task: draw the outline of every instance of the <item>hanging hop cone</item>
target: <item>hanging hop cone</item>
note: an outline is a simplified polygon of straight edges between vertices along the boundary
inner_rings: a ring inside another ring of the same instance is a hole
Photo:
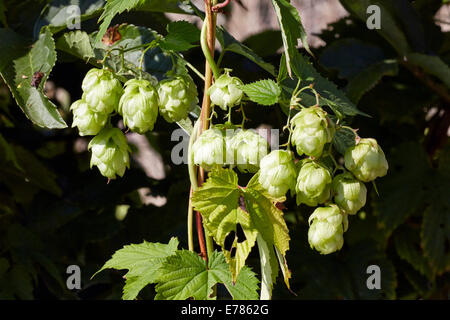
[[[326,113],[321,107],[309,107],[302,110],[293,117],[291,121],[291,126],[293,127],[292,138],[292,145],[295,146],[299,155],[305,154],[316,158],[321,157],[325,144],[332,141],[335,130],[333,122],[328,118]]]
[[[197,90],[195,83],[189,75],[184,75],[182,76],[177,76],[174,78],[161,81],[158,88],[159,102],[159,107],[160,113],[166,121],[170,123],[179,121],[186,118],[188,115],[199,102]]]
[[[193,158],[194,164],[198,165],[208,171],[216,167],[221,167],[225,165],[226,159],[226,145],[223,132],[220,129],[210,128],[202,133],[197,139],[194,143],[192,147]]]
[[[92,139],[88,146],[88,150],[91,150],[92,154],[90,165],[92,167],[96,165],[102,175],[110,179],[115,179],[116,175],[123,176],[126,168],[129,168],[129,155],[130,149],[123,133],[117,128],[104,128],[99,134]]]
[[[95,112],[109,114],[116,110],[119,103],[120,98],[123,93],[123,89],[119,80],[115,78],[114,74],[110,71],[106,69],[98,69],[94,68],[89,70],[82,83],[83,94],[83,98],[89,106],[91,110]]]
[[[309,206],[316,206],[325,202],[330,199],[332,178],[330,171],[324,166],[315,161],[307,160],[303,164],[297,177],[296,192],[297,205],[303,203]]]
[[[367,190],[364,184],[356,179],[350,172],[346,172],[335,176],[332,183],[332,191],[334,195],[334,201],[340,208],[344,213],[352,215],[355,214],[365,205],[366,201]]]
[[[240,104],[242,98],[245,93],[239,88],[244,84],[240,79],[236,77],[232,77],[226,73],[217,78],[213,85],[209,88],[208,93],[210,96],[212,104],[219,106],[221,109],[226,110],[230,107]]]
[[[72,104],[70,108],[73,113],[73,120],[72,127],[78,127],[79,132],[79,136],[94,135],[98,134],[105,125],[108,118],[107,114],[92,112],[87,103],[83,100],[77,100]]]
[[[272,197],[279,198],[285,195],[288,190],[295,190],[296,175],[297,175],[291,152],[283,150],[275,150],[271,152],[261,160],[260,165],[259,183],[265,188]]]
[[[144,80],[130,79],[125,84],[125,91],[120,100],[118,112],[123,116],[124,125],[131,129],[133,131],[142,134],[151,129],[152,131],[158,115],[158,95],[156,90],[149,81]]]
[[[364,182],[368,182],[386,175],[388,170],[388,163],[382,150],[375,139],[370,138],[366,138],[361,140],[354,146],[349,148],[345,153],[345,167],[354,174],[357,179]]]
[[[231,145],[233,152],[235,163],[240,171],[245,172],[255,173],[259,170],[259,166],[261,159],[267,155],[269,146],[267,140],[265,139],[257,133],[250,130],[240,130],[232,137]]]
[[[346,229],[346,223],[344,215],[341,213],[339,208],[335,205],[329,205],[331,206],[317,208],[312,214],[309,219],[309,223],[308,240],[311,248],[315,249],[322,254],[329,254],[337,251],[342,248],[344,241],[343,234]]]

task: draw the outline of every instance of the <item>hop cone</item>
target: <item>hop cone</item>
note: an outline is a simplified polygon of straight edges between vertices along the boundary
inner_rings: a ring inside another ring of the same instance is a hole
[[[314,161],[306,161],[302,166],[299,173],[295,190],[297,195],[297,204],[305,203],[309,206],[316,206],[325,202],[330,198],[332,177],[328,169],[322,165]]]
[[[213,85],[209,88],[208,93],[210,97],[213,104],[218,106],[224,110],[226,110],[230,107],[236,106],[240,103],[244,93],[240,88],[244,83],[237,77],[232,77],[225,73],[218,78]]]
[[[310,227],[308,233],[308,239],[310,246],[318,251],[322,254],[329,254],[339,250],[342,248],[344,241],[343,237],[345,220],[344,216],[336,205],[331,205],[327,207],[320,207],[315,210],[310,217],[309,220]]]
[[[345,167],[354,174],[357,179],[364,182],[368,182],[387,174],[388,164],[384,153],[375,139],[369,138],[361,139],[358,144],[348,149],[345,153]]]
[[[327,116],[325,111],[319,107],[312,107],[301,110],[298,114],[297,113],[291,121],[291,125],[293,126],[292,141],[292,145],[295,146],[299,155],[303,155],[304,154],[318,158],[322,155],[323,149],[325,144],[331,142],[334,134],[334,125]]]
[[[87,148],[92,151],[90,166],[97,166],[102,175],[110,179],[115,179],[116,175],[123,176],[126,168],[129,168],[129,155],[130,149],[124,135],[119,128],[105,128],[96,136],[92,139]]]
[[[117,80],[112,72],[106,69],[100,69],[92,68],[86,75],[82,83],[82,88],[84,92],[83,98],[87,103],[92,111],[102,113],[108,114],[116,110],[119,103],[119,100],[123,92],[122,86],[119,80]]]
[[[83,100],[77,100],[72,104],[70,109],[73,111],[73,120],[72,127],[78,127],[80,136],[91,135],[97,135],[107,122],[108,114],[98,113],[91,111],[87,103]]]
[[[159,102],[159,109],[161,114],[167,122],[172,123],[186,118],[188,114],[198,103],[198,96],[197,89],[193,80],[188,74],[184,76],[178,76],[173,79],[169,79],[161,81],[158,88]]]
[[[222,131],[214,128],[210,128],[202,133],[197,139],[193,145],[192,148],[194,163],[201,166],[206,170],[210,170],[215,167],[224,165],[226,160],[226,155],[225,140]]]
[[[334,177],[332,184],[332,188],[334,196],[334,201],[341,209],[344,213],[352,215],[355,214],[365,205],[366,201],[367,190],[364,184],[356,179],[351,173],[347,172],[346,173],[340,174]]]
[[[142,134],[149,130],[153,130],[158,114],[158,95],[156,90],[149,81],[143,80],[131,79],[125,83],[125,91],[120,100],[118,112],[123,116],[124,124],[133,131]]]
[[[296,169],[293,160],[292,155],[289,151],[281,150],[274,150],[262,159],[260,163],[260,169],[259,182],[268,192],[272,197],[277,198],[284,196],[289,189],[291,190],[295,190],[296,174]]]
[[[263,157],[267,155],[268,149],[268,145],[267,140],[258,134],[250,130],[239,130],[233,137],[231,142],[231,146],[234,154],[234,158],[236,162],[238,169],[242,172],[249,172],[254,173],[258,171],[260,162]]]

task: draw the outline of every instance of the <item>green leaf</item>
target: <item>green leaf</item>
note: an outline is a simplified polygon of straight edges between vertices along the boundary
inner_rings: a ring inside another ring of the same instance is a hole
[[[103,21],[100,27],[95,41],[100,42],[112,20],[116,15],[124,12],[125,11],[136,10],[147,11],[162,12],[185,13],[193,14],[192,7],[189,1],[167,0],[129,0],[125,1],[121,0],[108,0],[104,10],[98,22]]]
[[[289,249],[289,230],[283,217],[283,212],[276,207],[272,199],[266,197],[266,190],[258,183],[258,175],[256,174],[249,182],[243,193],[245,204],[245,208],[249,215],[252,224],[267,244],[272,264],[272,260],[276,261],[277,257],[275,250],[279,250],[277,254],[281,255],[280,263],[283,270],[284,281],[289,289],[289,283],[290,273],[285,271],[287,270],[286,253]],[[275,280],[276,276],[274,268],[273,269],[272,279]]]
[[[355,132],[347,128],[341,128],[337,130],[336,130],[335,134],[333,138],[333,145],[336,149],[337,151],[343,155],[345,155],[346,150],[356,144],[356,136]]]
[[[65,128],[67,125],[62,118],[56,107],[43,93],[43,87],[56,61],[56,57],[55,44],[50,31],[47,27],[40,36],[38,41],[30,48],[25,45],[21,48],[19,40],[11,41],[14,36],[10,30],[1,30],[0,34],[8,33],[5,37],[8,41],[2,43],[0,47],[5,54],[0,65],[0,72],[4,80],[8,85],[17,103],[29,119],[38,126],[49,128]],[[31,86],[33,75],[38,71],[42,72],[44,75],[39,86],[35,87]]]
[[[277,83],[272,80],[268,79],[269,80],[262,80],[249,84],[243,86],[242,88],[245,93],[250,99],[252,101],[262,105],[268,106],[276,104],[278,102],[281,91]]]
[[[192,297],[196,300],[203,300],[212,299],[212,287],[218,283],[223,283],[231,293],[235,299],[253,299],[257,298],[258,283],[253,273],[247,268],[244,269],[233,288],[232,289],[231,275],[223,254],[215,251],[209,256],[208,265],[199,255],[194,252],[185,250],[178,250],[175,255],[168,257],[161,267],[156,288],[157,294],[155,300],[185,300]]]
[[[260,258],[261,272],[261,291],[260,300],[270,300],[272,296],[272,290],[278,274],[278,264],[273,247],[268,245],[266,241],[258,233],[257,241]]]
[[[437,56],[432,56],[419,53],[411,53],[406,56],[407,61],[421,68],[425,72],[436,77],[442,81],[450,89],[450,67],[444,62],[443,62],[441,58]]]
[[[41,13],[34,25],[34,33],[37,38],[43,26],[48,26],[53,33],[58,32],[68,27],[73,29],[75,28],[79,28],[78,24],[97,15],[99,15],[105,2],[104,0],[51,0]]]
[[[94,51],[91,45],[89,36],[85,31],[76,30],[78,31],[73,31],[66,33],[57,40],[56,44],[56,48],[58,49],[80,57],[84,59],[96,58],[95,57]]]
[[[161,267],[166,260],[166,258],[175,254],[179,243],[176,238],[172,238],[168,244],[144,242],[140,244],[135,244],[127,245],[114,253],[111,259],[106,262],[102,268],[93,275],[94,276],[103,270],[110,268],[119,270],[124,269],[130,270],[125,274],[126,283],[123,289],[123,300],[131,300],[135,299],[139,292],[147,285],[151,283],[155,283]]]
[[[202,214],[207,232],[212,235],[216,243],[222,247],[234,280],[236,279],[243,266],[256,240],[256,231],[252,224],[248,214],[239,207],[239,200],[241,193],[238,184],[236,173],[232,170],[228,169],[211,171],[209,177],[202,187],[195,191],[192,198],[193,207]],[[241,226],[246,238],[246,241],[238,242],[237,233],[238,224]],[[225,241],[230,234],[234,235],[231,248],[225,248]],[[232,257],[232,251],[235,251]]]
[[[337,88],[336,85],[318,73],[312,64],[308,60],[308,59],[299,53],[295,52],[294,58],[291,62],[292,69],[297,79],[293,80],[287,77],[287,71],[285,65],[285,56],[282,57],[280,67],[280,71],[278,77],[278,82],[283,88],[285,98],[289,99],[300,78],[302,87],[307,86],[312,84],[316,90],[320,94],[320,98],[319,102],[321,106],[328,106],[335,112],[338,117],[361,115],[368,115],[358,110],[355,106],[342,91]],[[299,96],[306,105],[311,105],[315,104],[315,96],[306,91]]]
[[[395,15],[386,4],[384,0],[340,0],[341,4],[351,13],[355,15],[365,23],[369,17],[367,13],[367,8],[371,5],[377,5],[380,9],[381,29],[376,30],[382,36],[392,45],[399,54],[403,56],[411,50],[405,35],[398,23]],[[371,33],[371,30],[367,31]]]
[[[160,45],[163,49],[167,50],[180,51],[185,51],[196,46],[193,43],[199,42],[200,38],[200,30],[194,25],[186,21],[177,21],[170,23],[167,27],[168,35],[162,40]]]
[[[351,101],[357,104],[363,95],[375,87],[381,79],[385,76],[396,76],[398,73],[398,64],[396,60],[386,60],[381,62],[374,64],[365,69],[359,73],[353,78],[349,82],[346,89],[347,90],[347,94]]]
[[[303,26],[298,12],[295,7],[290,4],[288,0],[272,0],[272,3],[276,12],[279,24],[281,29],[287,68],[289,76],[292,77],[291,62],[294,58],[294,55],[297,51],[298,39],[301,39],[303,45],[307,52],[312,55],[307,40],[307,34]]]
[[[9,162],[13,163],[16,168],[20,170],[22,170],[21,169],[18,163],[14,150],[9,144],[4,137],[0,134],[0,150],[2,150],[2,152],[0,156],[0,164],[4,164]]]
[[[225,30],[222,26],[217,26],[217,38],[222,47],[222,50],[227,51],[233,52],[241,55],[245,57],[259,66],[268,72],[273,76],[275,76],[275,69],[273,65],[266,62],[249,48],[237,40]]]

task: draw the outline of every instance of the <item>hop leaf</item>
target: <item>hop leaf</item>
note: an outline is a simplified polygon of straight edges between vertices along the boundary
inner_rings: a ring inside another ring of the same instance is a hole
[[[100,133],[92,139],[88,146],[88,150],[92,151],[90,166],[97,166],[102,175],[110,179],[115,179],[116,175],[123,176],[126,168],[129,168],[129,155],[130,149],[124,135],[119,128],[105,128],[100,131]]]
[[[299,155],[303,155],[304,154],[318,158],[322,155],[324,145],[332,141],[335,129],[334,130],[334,125],[327,115],[325,111],[319,107],[310,107],[303,110],[296,114],[291,121],[291,125],[293,126],[292,141],[292,145],[295,146]]]
[[[72,105],[70,109],[73,111],[73,120],[72,127],[78,127],[80,136],[90,135],[94,135],[98,134],[105,125],[109,115],[106,114],[94,112],[90,109],[87,103],[83,100],[76,100]]]
[[[269,146],[268,145],[267,140],[258,134],[250,130],[241,130],[235,134],[231,140],[231,146],[233,153],[238,169],[242,172],[249,172],[254,173],[258,171],[260,162],[263,157],[267,155],[268,150]]]
[[[375,139],[369,138],[361,139],[358,144],[348,149],[345,154],[345,167],[355,175],[360,181],[367,182],[386,175],[388,170],[388,164],[383,151],[380,147]]]
[[[123,93],[123,89],[119,80],[115,78],[114,74],[110,71],[106,69],[98,69],[94,68],[89,70],[82,83],[83,94],[83,98],[87,103],[92,111],[102,113],[109,114],[116,110],[120,98]]]
[[[277,198],[284,196],[289,189],[293,191],[295,189],[296,177],[296,169],[293,160],[292,155],[289,151],[281,150],[274,150],[262,159],[260,163],[260,169],[259,182],[263,188],[265,188],[272,197]]]
[[[305,203],[309,206],[316,206],[325,202],[330,198],[332,177],[328,169],[322,165],[314,161],[308,160],[305,161],[300,170],[297,180],[296,188],[297,200],[297,204]]]
[[[199,102],[198,97],[197,89],[192,79],[188,74],[183,76],[178,76],[174,78],[161,81],[158,88],[159,100],[159,109],[161,114],[167,122],[172,123],[186,118],[188,114]]]
[[[318,251],[322,254],[329,254],[339,250],[342,248],[344,241],[343,236],[345,219],[339,208],[334,204],[327,207],[320,207],[315,210],[310,217],[309,220],[310,227],[308,233],[308,239],[310,246]]]
[[[334,196],[334,200],[337,205],[341,208],[341,210],[347,214],[355,214],[365,205],[366,201],[367,190],[364,184],[356,179],[351,173],[347,172],[346,173],[340,174],[334,177],[332,184],[332,189]]]
[[[240,104],[242,98],[244,94],[243,90],[240,88],[243,86],[243,82],[237,77],[232,77],[226,73],[218,78],[213,85],[209,88],[208,93],[210,97],[213,104],[218,106],[224,110],[228,110],[228,107],[232,107]]]
[[[125,91],[120,100],[118,112],[123,116],[124,124],[133,131],[142,134],[149,130],[153,130],[154,124],[156,121],[158,114],[158,96],[156,90],[149,81],[143,80],[131,79],[125,83]]]

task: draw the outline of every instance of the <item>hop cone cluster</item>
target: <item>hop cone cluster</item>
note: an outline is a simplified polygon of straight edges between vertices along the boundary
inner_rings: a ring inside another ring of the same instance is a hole
[[[142,134],[151,129],[152,131],[158,115],[158,95],[156,90],[149,81],[145,80],[130,79],[125,84],[125,91],[120,100],[118,112],[123,116],[124,124],[133,131]]]
[[[226,110],[230,107],[240,104],[242,98],[245,93],[239,88],[244,84],[240,79],[236,77],[232,77],[226,73],[217,78],[213,85],[209,88],[208,93],[210,96],[212,104],[219,106],[221,109]]]
[[[90,167],[97,166],[102,175],[110,179],[115,179],[116,175],[123,176],[126,168],[129,168],[129,155],[130,149],[124,135],[120,129],[116,128],[104,128],[99,134],[92,139],[87,148],[92,152]]]
[[[186,118],[188,114],[198,103],[198,95],[196,86],[192,79],[189,75],[184,75],[182,76],[178,76],[174,78],[161,81],[158,88],[159,102],[159,109],[160,113],[167,122],[172,123]]]
[[[289,151],[281,150],[275,150],[271,152],[261,160],[260,165],[259,183],[265,188],[272,197],[279,198],[285,195],[288,190],[295,190],[296,178],[297,174],[292,155]]]
[[[325,144],[331,142],[335,131],[334,125],[328,117],[325,111],[319,107],[312,107],[303,109],[295,115],[291,122],[293,128],[292,139],[292,144],[296,147],[298,155],[303,155],[303,154],[317,158],[321,156],[324,148]]]

